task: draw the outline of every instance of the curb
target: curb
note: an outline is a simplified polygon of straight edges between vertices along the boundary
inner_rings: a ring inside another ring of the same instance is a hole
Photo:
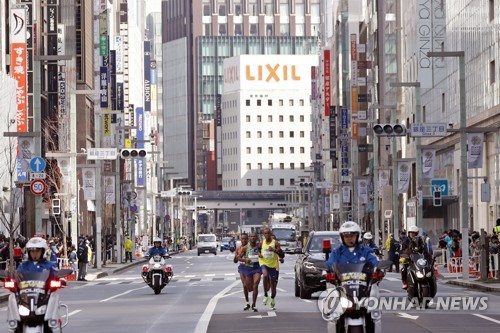
[[[450,280],[445,283],[449,284],[468,288],[473,289],[490,292],[500,292],[500,286],[491,286],[491,287],[486,285],[472,282],[468,282],[457,280]]]

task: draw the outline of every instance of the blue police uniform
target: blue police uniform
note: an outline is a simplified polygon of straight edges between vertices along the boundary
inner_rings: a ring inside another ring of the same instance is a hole
[[[155,248],[157,247],[154,247],[150,248],[146,256],[150,257],[155,255],[166,256],[167,254],[167,249],[166,251],[165,247]]]
[[[352,253],[346,245],[340,245],[333,249],[327,262],[327,266],[331,269],[334,263],[345,264],[357,264],[369,262],[375,267],[377,267],[379,261],[372,248],[367,246],[363,246],[360,242],[355,247]]]
[[[53,263],[46,260],[42,260],[37,262],[29,260],[21,263],[18,268],[17,271],[21,273],[27,273],[42,272],[46,270],[50,270],[51,272],[51,276],[57,276],[57,270]]]

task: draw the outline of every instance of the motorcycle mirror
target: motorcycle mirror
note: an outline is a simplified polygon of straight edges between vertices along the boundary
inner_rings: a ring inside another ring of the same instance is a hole
[[[442,252],[438,252],[434,254],[434,258],[436,258],[441,256],[444,254]]]
[[[57,277],[59,278],[63,278],[73,273],[73,270],[71,269],[60,269],[57,273]]]
[[[392,263],[391,261],[387,260],[383,260],[379,261],[379,262],[377,266],[378,269],[389,269],[391,267]]]

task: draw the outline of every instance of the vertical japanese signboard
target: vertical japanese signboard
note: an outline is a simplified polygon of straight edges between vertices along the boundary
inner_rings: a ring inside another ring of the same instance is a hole
[[[136,132],[137,144],[137,148],[144,148],[145,144],[144,143],[144,110],[141,106],[136,109],[136,124],[137,128]],[[137,186],[144,186],[145,182],[145,167],[144,158],[137,158]]]
[[[324,62],[324,69],[323,67],[324,75],[324,114],[327,118],[330,114],[331,92],[331,84],[330,61],[330,50],[324,50],[324,54],[323,58]]]

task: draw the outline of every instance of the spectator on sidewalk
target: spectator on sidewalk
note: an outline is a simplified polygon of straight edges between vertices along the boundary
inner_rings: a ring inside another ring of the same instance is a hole
[[[388,270],[388,272],[392,272],[392,268],[394,264],[395,267],[395,272],[399,274],[400,268],[400,261],[399,263],[400,257],[399,253],[400,249],[400,243],[394,238],[394,234],[391,233],[389,238],[387,239],[386,243],[386,247],[388,250],[388,260],[392,262],[391,266]]]
[[[422,237],[424,244],[424,250],[432,256],[433,254],[433,249],[431,240],[429,237],[427,232],[425,231],[422,232]]]
[[[129,261],[132,262],[132,257],[133,245],[131,240],[129,236],[127,236],[125,242],[124,241],[125,258],[125,262]]]
[[[499,217],[496,221],[496,225],[493,229],[493,234],[500,235],[500,219]]]
[[[14,254],[13,258],[16,264],[16,268],[17,267],[21,264],[23,256],[22,248],[20,246],[18,242],[16,242],[14,246]]]
[[[77,263],[78,265],[77,253],[75,248],[73,245],[69,247],[68,262],[71,267],[72,267],[74,274],[75,278],[77,275]]]
[[[89,261],[89,248],[86,243],[89,241],[86,241],[84,237],[82,237],[79,239],[77,255],[78,263],[78,276],[77,280],[80,281],[88,281],[85,279],[87,272],[87,268]]]
[[[494,234],[496,235],[491,236],[489,246],[490,259],[490,263],[493,273],[494,271],[493,276],[494,278],[498,278],[498,273],[499,267],[495,267],[495,256],[499,256],[500,245],[498,235]]]

